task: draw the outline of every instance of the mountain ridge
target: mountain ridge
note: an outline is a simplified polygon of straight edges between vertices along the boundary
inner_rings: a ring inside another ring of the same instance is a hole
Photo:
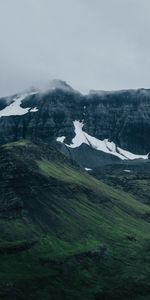
[[[0,144],[16,141],[22,139],[37,140],[45,142],[50,145],[53,145],[69,155],[70,159],[74,159],[83,167],[87,167],[88,160],[92,163],[92,154],[87,159],[86,165],[82,163],[82,159],[78,161],[73,149],[66,150],[56,142],[59,137],[66,137],[65,143],[70,146],[75,135],[74,128],[74,121],[84,122],[84,131],[91,136],[101,141],[107,140],[116,145],[117,149],[120,148],[136,155],[147,155],[150,151],[150,143],[149,139],[150,127],[150,91],[145,89],[120,91],[108,93],[104,95],[95,94],[83,95],[75,91],[63,81],[59,83],[59,88],[52,88],[51,91],[44,92],[29,92],[23,95],[14,96],[9,99],[9,105],[7,98],[0,100]],[[97,153],[97,163],[100,167],[103,154]],[[85,152],[81,150],[79,146],[76,152],[83,152],[82,156],[84,161]],[[108,155],[108,162],[113,160]],[[88,152],[92,152],[90,148]]]

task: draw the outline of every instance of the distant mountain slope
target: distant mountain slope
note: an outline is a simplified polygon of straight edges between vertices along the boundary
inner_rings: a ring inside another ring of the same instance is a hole
[[[128,162],[121,164],[103,166],[99,168],[98,168],[91,172],[95,177],[112,186],[130,193],[131,194],[137,199],[141,202],[146,203],[150,205],[150,161],[146,162],[138,161],[134,161],[131,163]],[[150,218],[149,214],[147,217]]]
[[[150,208],[147,204],[141,203],[133,196],[109,186],[96,179],[69,162],[66,157],[57,151],[43,144],[34,144],[28,141],[23,140],[18,142],[4,145],[0,147],[0,189],[1,193],[0,204],[0,299],[10,300],[30,299],[34,300],[83,299],[95,300],[106,299],[148,299],[150,290],[149,282],[150,268],[149,238],[150,224],[147,217],[150,213]]]
[[[115,162],[125,158],[127,159],[144,157],[148,157],[150,150],[150,90],[141,89],[137,90],[127,90],[112,92],[94,91],[87,95],[83,95],[74,90],[65,83],[60,81],[53,84],[47,92],[33,91],[24,93],[21,95],[17,95],[7,98],[0,99],[0,144],[16,141],[22,139],[27,139],[33,141],[41,141],[58,148],[71,159],[77,161],[83,168],[101,166],[102,162],[109,163]],[[75,132],[77,123],[83,125],[83,131],[90,139],[86,144],[81,142],[70,148],[59,142],[63,142],[67,145],[72,145],[72,141],[76,136]],[[91,142],[91,138],[96,140],[96,144]],[[103,161],[103,157],[108,158]]]

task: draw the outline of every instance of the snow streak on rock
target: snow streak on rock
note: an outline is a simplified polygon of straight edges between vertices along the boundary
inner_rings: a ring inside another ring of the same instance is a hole
[[[115,143],[108,140],[109,139],[100,140],[86,133],[83,129],[84,124],[81,122],[76,120],[76,121],[72,122],[74,123],[75,132],[75,136],[72,140],[72,142],[70,145],[66,144],[64,144],[68,147],[72,148],[76,148],[80,146],[84,143],[97,150],[100,151],[116,156],[121,159],[124,160],[144,159],[148,159],[148,155],[140,155],[134,154],[126,150],[122,149],[119,147],[117,147]],[[65,137],[64,136],[56,138],[58,142],[64,143],[64,142]]]
[[[21,107],[21,104],[24,99],[28,96],[30,96],[35,94],[38,92],[33,92],[33,93],[21,95],[20,96],[16,96],[13,100],[13,102],[0,111],[0,117],[6,116],[19,115],[23,115],[29,112],[29,111],[31,112],[35,112],[39,110],[36,108],[31,109],[30,107],[26,108]]]

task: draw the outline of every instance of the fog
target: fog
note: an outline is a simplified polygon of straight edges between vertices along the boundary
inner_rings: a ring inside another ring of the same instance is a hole
[[[32,86],[40,87],[47,86],[52,79],[57,78],[67,81],[73,88],[87,93],[89,89],[109,90],[122,89],[129,88],[150,87],[150,41],[149,37],[150,25],[150,0],[53,0],[0,0],[0,96],[8,95],[28,88]]]

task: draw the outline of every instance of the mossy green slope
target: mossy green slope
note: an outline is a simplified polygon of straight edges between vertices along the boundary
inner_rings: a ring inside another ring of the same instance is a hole
[[[147,204],[141,203],[133,196],[128,193],[115,189],[103,183],[72,165],[58,152],[48,148],[44,145],[35,145],[26,141],[22,141],[0,147],[0,186],[1,190],[0,211],[0,299],[38,299],[43,300],[58,299],[148,299],[150,290],[149,282],[150,270],[150,242],[149,238],[150,226],[148,219],[150,208]]]

